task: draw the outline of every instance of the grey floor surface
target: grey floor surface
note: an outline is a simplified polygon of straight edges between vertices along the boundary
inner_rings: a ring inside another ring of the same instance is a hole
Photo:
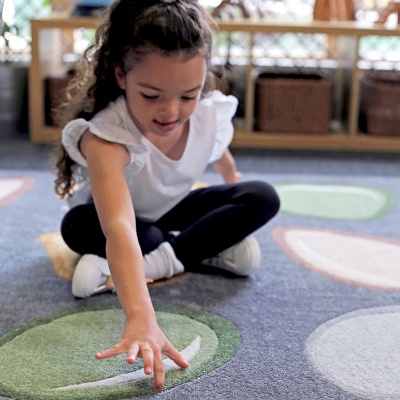
[[[255,233],[262,246],[263,265],[257,273],[248,279],[229,279],[223,276],[199,274],[177,284],[150,290],[154,302],[178,304],[219,314],[235,324],[241,334],[242,342],[236,357],[222,367],[192,382],[148,398],[166,399],[293,400],[354,400],[362,398],[341,389],[328,381],[314,371],[304,354],[304,343],[316,327],[328,320],[360,308],[397,305],[400,301],[400,293],[365,289],[339,283],[310,272],[290,259],[273,242],[270,236],[272,227],[287,225],[305,225],[311,227],[326,227],[394,238],[399,238],[400,210],[398,205],[390,215],[379,221],[347,222],[332,221],[327,223],[320,220],[281,214],[269,224]],[[28,194],[19,200],[19,207],[0,207],[0,253],[2,264],[0,271],[0,335],[38,318],[76,307],[76,300],[71,296],[68,282],[63,281],[54,274],[45,250],[36,243],[37,235],[57,229],[62,213],[60,202],[52,195],[52,176],[49,172],[48,157],[52,146],[30,144],[26,137],[0,139],[0,177],[28,175],[36,179],[37,184]],[[380,185],[392,191],[400,198],[400,155],[245,150],[232,150],[244,179],[263,179],[273,183],[289,181],[327,182]],[[111,294],[82,301],[87,304],[103,303],[113,298]],[[218,178],[210,168],[203,177],[210,183],[218,182]]]
[[[231,149],[234,155],[240,171],[257,173],[308,174],[319,173],[317,174],[379,176],[399,176],[400,154],[373,153],[335,152],[266,150],[258,149]],[[53,150],[53,145],[35,144],[30,143],[27,134],[18,134],[14,136],[0,137],[0,169],[22,169],[45,170],[50,168],[49,158]]]

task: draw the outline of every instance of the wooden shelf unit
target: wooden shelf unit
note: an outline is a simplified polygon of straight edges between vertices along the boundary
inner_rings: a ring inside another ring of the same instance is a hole
[[[329,22],[315,21],[308,23],[299,23],[265,22],[261,20],[237,20],[233,21],[218,21],[218,31],[228,33],[243,32],[248,34],[250,47],[247,56],[245,102],[244,128],[236,131],[232,143],[233,147],[249,148],[292,149],[387,152],[400,153],[400,137],[380,136],[373,136],[358,131],[358,120],[360,105],[360,79],[363,73],[358,67],[360,38],[367,36],[400,36],[400,29],[396,28],[390,29],[381,24],[347,21],[341,22],[337,21]],[[331,35],[346,45],[341,60],[350,77],[349,86],[348,116],[346,126],[343,132],[320,135],[267,133],[253,131],[254,121],[255,87],[255,69],[252,48],[254,36],[260,33],[295,33]],[[33,142],[39,143],[57,141],[60,137],[60,128],[45,126],[44,93],[44,78],[61,67],[61,49],[56,44],[57,32],[85,28],[96,28],[100,21],[93,18],[64,18],[35,19],[31,21],[32,37],[32,58],[29,85],[30,107],[30,137]]]
[[[45,78],[59,71],[63,68],[62,58],[61,35],[63,31],[67,33],[72,37],[73,30],[82,28],[91,29],[96,29],[100,21],[94,18],[82,18],[52,17],[54,18],[36,19],[31,20],[31,52],[32,56],[29,74],[29,98],[30,140],[35,143],[40,143],[55,142],[60,140],[61,134],[60,128],[46,125],[45,120]]]

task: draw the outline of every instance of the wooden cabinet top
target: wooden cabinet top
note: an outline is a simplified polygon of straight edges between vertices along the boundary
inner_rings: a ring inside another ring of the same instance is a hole
[[[216,20],[219,30],[226,32],[238,32],[236,31],[259,33],[269,33],[276,32],[283,33],[287,32],[300,33],[322,33],[338,35],[366,36],[368,35],[391,36],[400,36],[400,28],[397,26],[389,28],[382,24],[372,23],[360,21],[322,21],[300,22],[293,22],[275,21],[259,19],[238,19],[232,21]],[[53,17],[32,19],[31,23],[33,27],[45,29],[57,28],[61,29],[82,28],[96,28],[102,21],[96,18],[69,17],[64,15]]]

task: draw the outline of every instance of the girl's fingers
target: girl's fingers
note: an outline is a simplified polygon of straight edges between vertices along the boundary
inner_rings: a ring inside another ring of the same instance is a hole
[[[154,372],[154,391],[160,391],[164,385],[165,381],[165,371],[162,356],[162,352],[177,364],[180,368],[187,368],[189,365],[178,351],[167,341],[162,351],[157,346],[153,349],[148,343],[141,344],[133,343],[126,351],[126,347],[122,346],[118,344],[107,350],[100,352],[95,355],[96,359],[103,359],[113,357],[123,353],[127,353],[127,361],[129,364],[133,364],[138,356],[142,358],[144,367],[144,371],[146,375],[150,375]]]
[[[102,352],[96,353],[95,356],[96,359],[103,359],[113,357],[125,352],[120,346],[116,345],[111,348]]]
[[[127,361],[130,365],[131,364],[135,363],[137,355],[139,351],[139,346],[136,344],[134,344],[130,346],[127,353]]]
[[[169,343],[164,347],[163,354],[165,354],[166,355],[177,364],[180,368],[185,368],[189,367],[189,363],[187,363],[179,352]]]
[[[144,369],[145,374],[149,375],[153,372],[154,354],[152,349],[148,344],[144,344],[146,345],[141,346],[140,350],[141,352],[141,357],[143,361]]]
[[[155,353],[154,354],[154,391],[157,392],[161,390],[164,385],[165,379],[165,372],[163,360],[161,354],[161,352],[157,352]]]

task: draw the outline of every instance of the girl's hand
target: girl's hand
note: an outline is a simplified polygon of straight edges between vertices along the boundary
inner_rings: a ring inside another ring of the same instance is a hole
[[[149,327],[149,319],[140,320],[136,318],[135,321],[127,321],[122,337],[119,343],[107,350],[96,354],[95,356],[98,360],[116,356],[123,353],[127,353],[126,361],[130,364],[135,363],[137,357],[142,358],[144,366],[144,371],[146,375],[151,375],[154,371],[154,391],[160,391],[164,385],[165,377],[164,364],[162,358],[163,353],[172,360],[181,368],[187,368],[189,365],[172,345],[158,326],[155,317]]]
[[[237,183],[241,181],[242,180],[242,176],[240,172],[236,171],[232,171],[232,173],[228,174],[225,176],[223,176],[224,182],[224,183],[228,184],[229,183]]]
[[[221,175],[223,180],[225,184],[234,183],[240,182],[242,176],[237,170],[235,161],[229,150],[227,148],[221,158],[213,163],[214,169]]]

